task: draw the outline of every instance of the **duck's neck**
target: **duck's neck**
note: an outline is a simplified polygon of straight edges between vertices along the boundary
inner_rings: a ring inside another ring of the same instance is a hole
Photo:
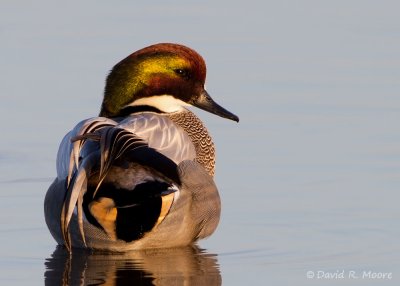
[[[195,147],[197,156],[196,158],[197,162],[204,166],[207,172],[213,177],[215,172],[215,149],[213,141],[206,128],[200,119],[193,113],[186,109],[180,112],[170,113],[167,116],[174,122],[182,128],[188,135],[192,141]]]

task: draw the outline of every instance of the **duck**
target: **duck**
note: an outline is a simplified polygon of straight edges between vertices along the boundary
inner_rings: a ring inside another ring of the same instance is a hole
[[[194,50],[184,45],[172,43],[159,43],[141,49],[129,55],[114,66],[107,76],[99,115],[81,121],[62,139],[57,155],[56,166],[57,176],[48,189],[44,201],[44,216],[49,231],[58,244],[70,251],[75,248],[120,252],[145,249],[175,248],[190,245],[200,239],[208,237],[216,230],[221,215],[221,200],[214,180],[215,170],[215,148],[212,138],[204,124],[188,107],[196,107],[226,119],[239,122],[239,117],[217,104],[205,89],[206,67],[204,59]]]

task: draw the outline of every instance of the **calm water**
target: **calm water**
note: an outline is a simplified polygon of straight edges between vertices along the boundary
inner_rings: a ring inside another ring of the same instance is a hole
[[[400,285],[400,194],[400,19],[398,15],[400,4],[396,1],[248,1],[239,4],[228,1],[204,1],[190,5],[185,1],[120,1],[119,5],[100,1],[70,1],[70,5],[46,1],[4,1],[0,10],[1,62],[0,69],[1,103],[0,178],[0,285],[77,285],[83,276],[85,284],[189,285]],[[223,202],[222,220],[216,233],[198,246],[171,251],[141,252],[122,255],[76,252],[72,258],[56,246],[45,225],[42,205],[45,192],[55,174],[55,155],[62,136],[80,119],[96,115],[99,109],[105,75],[115,63],[130,53],[149,44],[166,41],[183,43],[197,49],[205,58],[208,65],[207,91],[222,105],[240,116],[241,122],[237,124],[196,110],[214,136],[218,151],[216,180]]]

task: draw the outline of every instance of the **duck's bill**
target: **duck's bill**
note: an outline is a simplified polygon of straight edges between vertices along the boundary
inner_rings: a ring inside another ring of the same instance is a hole
[[[219,116],[225,118],[239,122],[239,117],[222,107],[213,100],[207,92],[206,90],[203,90],[199,97],[197,99],[192,105],[209,112]]]

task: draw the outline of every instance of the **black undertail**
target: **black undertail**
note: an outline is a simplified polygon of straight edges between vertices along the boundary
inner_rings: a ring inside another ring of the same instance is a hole
[[[123,189],[117,189],[113,184],[107,183],[103,183],[98,190],[94,199],[93,198],[94,187],[89,189],[84,198],[84,209],[86,217],[90,223],[100,228],[103,228],[89,210],[89,206],[91,202],[100,200],[102,198],[109,198],[113,201],[117,210],[117,214],[115,222],[115,230],[117,238],[129,242],[142,238],[146,232],[150,231],[155,225],[160,215],[162,200],[161,196],[175,191],[169,183],[154,181],[150,181],[137,185],[133,190]]]

